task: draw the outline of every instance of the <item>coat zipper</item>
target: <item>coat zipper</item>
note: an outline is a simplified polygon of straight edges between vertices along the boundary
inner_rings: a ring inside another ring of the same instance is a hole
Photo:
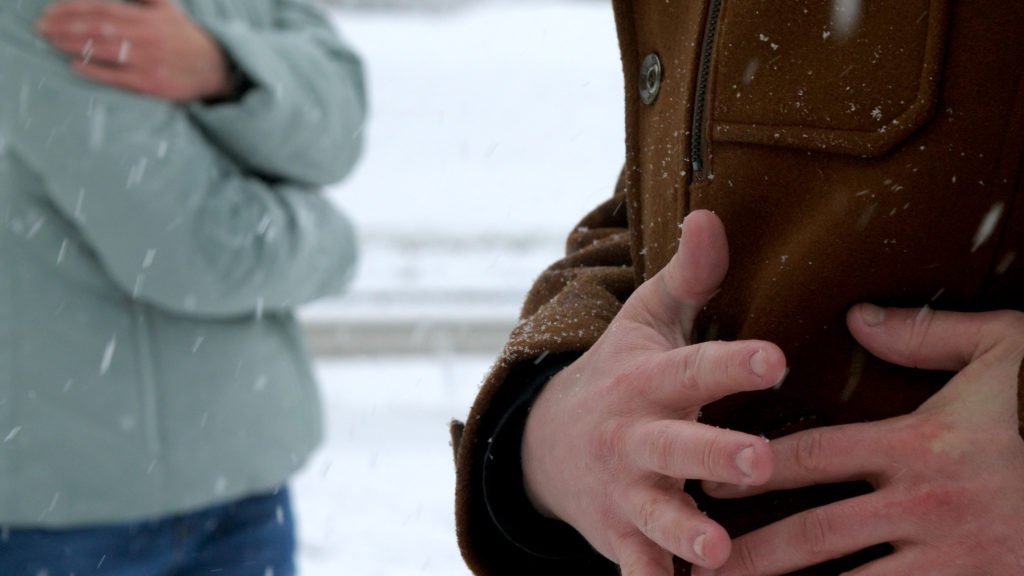
[[[707,160],[707,144],[704,134],[707,113],[708,87],[713,49],[721,7],[722,0],[711,0],[709,8],[699,67],[694,103],[694,112],[691,137],[691,159],[694,182],[702,182],[705,178],[704,170]]]

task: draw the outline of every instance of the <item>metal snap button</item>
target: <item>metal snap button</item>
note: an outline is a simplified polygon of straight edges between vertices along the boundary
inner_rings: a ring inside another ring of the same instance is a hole
[[[652,104],[656,99],[660,90],[662,79],[662,68],[659,56],[654,53],[650,53],[644,59],[640,68],[639,89],[640,95],[643,102],[648,105]]]

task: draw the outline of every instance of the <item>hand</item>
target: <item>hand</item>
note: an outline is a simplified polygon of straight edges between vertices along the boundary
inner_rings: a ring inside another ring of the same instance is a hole
[[[72,56],[72,68],[87,78],[116,87],[177,102],[227,97],[232,89],[227,58],[218,43],[171,0],[142,0],[137,4],[113,3],[94,0],[70,0],[49,4],[36,24],[37,31],[58,50]]]
[[[772,480],[754,489],[708,484],[704,488],[715,497],[733,497],[826,483],[867,479],[876,491],[795,515],[735,540],[730,561],[719,572],[695,571],[694,576],[776,575],[786,573],[889,541],[896,552],[851,572],[858,576],[905,574],[1010,576],[1024,574],[1024,442],[1019,435],[1017,399],[1018,373],[1024,353],[1024,313],[1008,311],[972,314],[884,308],[858,304],[847,317],[849,328],[860,343],[883,360],[910,367],[959,372],[949,383],[912,414],[877,422],[808,430],[772,442],[777,468]]]
[[[729,266],[726,238],[721,222],[708,211],[697,211],[686,218],[678,251],[666,268],[636,290],[595,345],[583,356],[552,379],[539,396],[527,420],[523,443],[524,480],[528,496],[541,513],[562,519],[577,529],[599,552],[620,565],[625,576],[672,576],[674,554],[702,566],[719,567],[730,554],[730,538],[723,528],[702,514],[682,488],[686,479],[705,479],[738,484],[761,484],[772,474],[773,457],[765,439],[696,423],[702,406],[731,393],[769,388],[783,377],[786,361],[779,347],[764,341],[690,343],[694,318],[717,289]]]

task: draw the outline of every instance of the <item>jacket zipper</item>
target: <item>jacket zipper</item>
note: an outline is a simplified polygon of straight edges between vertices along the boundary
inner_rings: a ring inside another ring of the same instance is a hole
[[[722,0],[711,0],[709,8],[700,61],[694,103],[694,112],[691,137],[691,159],[694,182],[702,182],[705,178],[704,170],[707,160],[707,144],[704,134],[707,113],[708,87],[713,48],[721,7]]]

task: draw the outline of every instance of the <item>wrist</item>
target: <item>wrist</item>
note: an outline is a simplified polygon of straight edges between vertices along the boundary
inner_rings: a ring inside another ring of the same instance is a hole
[[[197,99],[210,103],[217,103],[235,100],[242,96],[248,87],[249,82],[247,77],[225,51],[222,46],[207,33],[203,33],[208,46],[207,53],[212,54],[205,64],[200,65],[199,75],[205,79],[201,82],[203,86]]]
[[[546,409],[546,399],[550,400],[552,390],[558,388],[556,380],[565,372],[561,371],[553,376],[536,398],[527,415],[522,437],[521,454],[523,486],[527,499],[536,511],[545,517],[554,519],[558,517],[552,505],[557,499],[548,494],[547,487],[551,484],[545,481],[553,467],[549,466],[550,454],[545,448],[551,446],[549,439],[552,435],[548,431],[549,424],[554,420]]]
[[[225,101],[233,99],[235,90],[233,76],[231,68],[225,59],[218,63],[200,71],[200,74],[206,79],[201,83],[205,86],[200,91],[199,100],[210,102],[214,102]]]
[[[587,542],[569,525],[541,514],[526,494],[521,453],[526,420],[537,397],[554,374],[575,360],[576,354],[565,354],[557,357],[551,357],[522,376],[525,381],[518,398],[505,413],[493,430],[483,459],[482,476],[483,499],[493,523],[508,541],[534,556],[551,559],[562,558],[591,557],[594,553]]]

